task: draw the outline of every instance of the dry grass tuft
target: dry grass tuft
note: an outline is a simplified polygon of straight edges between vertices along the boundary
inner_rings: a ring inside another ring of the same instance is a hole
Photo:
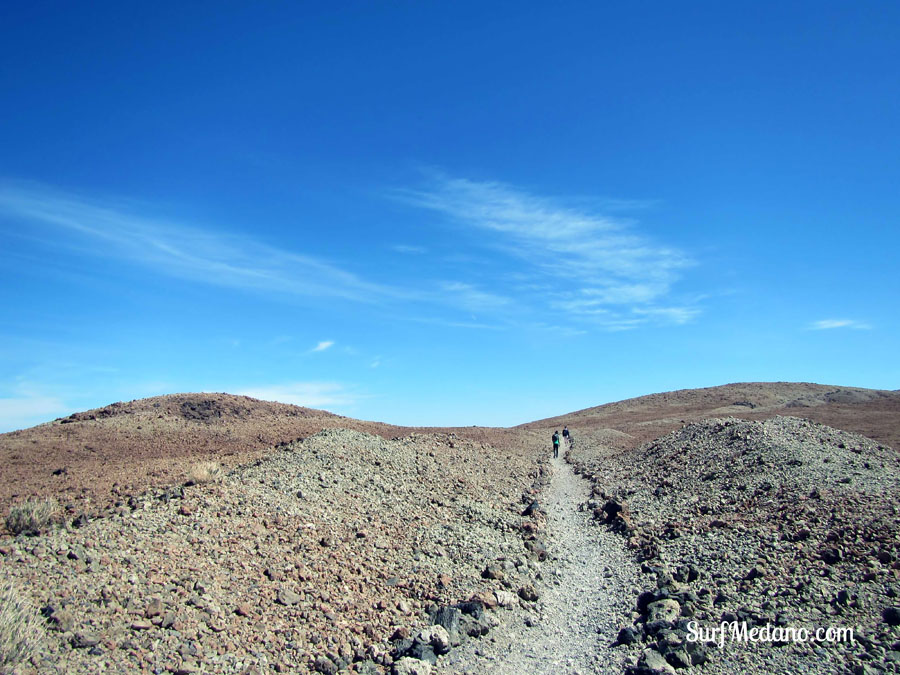
[[[218,463],[210,461],[196,463],[190,470],[188,478],[188,482],[194,484],[201,484],[214,482],[220,479],[223,473],[222,468]]]
[[[32,499],[11,508],[5,522],[7,529],[14,534],[38,534],[49,526],[52,516],[58,511],[58,502],[51,498],[42,500]]]
[[[0,673],[12,672],[17,664],[27,659],[38,647],[42,638],[41,619],[36,609],[18,593],[15,587],[9,580],[0,584]]]

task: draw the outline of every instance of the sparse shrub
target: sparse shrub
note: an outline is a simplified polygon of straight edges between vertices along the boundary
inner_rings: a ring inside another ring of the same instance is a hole
[[[218,481],[222,474],[222,468],[218,463],[211,461],[196,463],[190,470],[188,480],[189,484],[201,484]]]
[[[58,505],[55,499],[50,498],[42,500],[32,499],[11,508],[5,522],[7,529],[14,534],[37,534],[46,529],[50,523],[52,517],[58,509]]]
[[[43,635],[40,626],[41,620],[37,611],[27,600],[20,595],[15,587],[9,580],[0,584],[0,673],[12,672],[16,664],[27,659],[37,648]]]

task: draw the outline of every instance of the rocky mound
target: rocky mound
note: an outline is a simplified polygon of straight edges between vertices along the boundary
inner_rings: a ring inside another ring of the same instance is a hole
[[[382,672],[411,650],[424,659],[450,646],[441,634],[421,642],[402,639],[432,622],[436,610],[474,598],[463,621],[446,608],[451,630],[485,632],[491,627],[484,608],[519,600],[515,593],[535,579],[537,564],[522,542],[535,531],[534,518],[521,516],[542,471],[536,442],[515,448],[494,447],[450,434],[419,434],[393,440],[351,430],[324,430],[226,475],[216,482],[152,492],[119,503],[106,517],[77,522],[43,536],[0,539],[2,572],[47,618],[46,647],[31,665],[40,672],[89,673],[110,670],[120,672],[332,672],[351,665],[357,672]]]
[[[73,414],[68,417],[55,420],[61,425],[114,418],[129,418],[146,420],[161,419],[212,422],[226,425],[230,422],[250,419],[287,418],[338,417],[329,412],[269,401],[263,401],[249,397],[220,393],[185,393],[161,396],[124,402],[116,402],[104,407]]]
[[[75,510],[90,510],[104,507],[124,495],[135,494],[149,487],[160,487],[177,483],[183,479],[192,464],[203,459],[214,459],[228,465],[250,461],[277,443],[294,439],[340,423],[342,419],[327,412],[224,394],[177,394],[114,404],[76,414],[28,429],[0,435],[0,463],[5,467],[0,486],[0,507],[4,511],[11,505],[31,497],[53,497]]]
[[[762,422],[718,418],[689,425],[638,449],[617,455],[613,461],[592,450],[590,437],[582,438],[572,458],[579,470],[595,482],[593,506],[597,518],[621,530],[644,560],[644,571],[655,580],[637,600],[634,626],[624,628],[622,641],[643,640],[647,649],[636,673],[657,667],[684,667],[709,661],[712,672],[795,672],[806,667],[813,672],[867,671],[875,663],[896,670],[900,659],[900,636],[892,618],[897,610],[900,575],[900,459],[894,451],[866,438],[801,419],[778,417]],[[690,621],[709,627],[738,620],[752,627],[807,628],[813,635],[818,628],[853,628],[855,641],[816,642],[781,641],[749,643],[733,641],[702,648],[687,639]]]
[[[118,500],[151,487],[164,487],[182,482],[194,463],[211,459],[229,467],[244,464],[266,455],[273,446],[286,444],[328,428],[348,428],[389,438],[409,434],[413,429],[346,418],[328,412],[227,394],[175,394],[108,405],[24,430],[0,435],[0,465],[4,466],[0,488],[0,509],[4,514],[11,504],[34,498],[55,497],[72,512],[100,510]],[[479,442],[504,444],[518,434],[490,429],[468,428],[452,431]]]

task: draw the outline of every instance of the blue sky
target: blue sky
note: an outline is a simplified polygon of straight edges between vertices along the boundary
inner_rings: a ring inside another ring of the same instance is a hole
[[[739,381],[792,380],[898,389],[898,277],[900,154],[900,5],[894,2],[741,3],[431,2],[264,3],[21,3],[6,9],[0,38],[0,430],[10,430],[115,401],[183,391],[225,391],[319,407],[355,417],[405,424],[510,425],[641,394]]]

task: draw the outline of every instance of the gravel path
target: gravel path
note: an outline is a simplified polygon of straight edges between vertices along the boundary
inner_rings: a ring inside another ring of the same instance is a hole
[[[622,673],[629,651],[624,647],[611,648],[620,627],[631,623],[630,613],[638,586],[639,568],[625,548],[621,537],[591,524],[589,512],[577,510],[591,496],[588,481],[577,476],[563,459],[552,459],[553,479],[542,501],[548,516],[548,559],[543,565],[539,580],[541,596],[535,611],[519,610],[486,638],[469,642],[449,656],[440,671],[450,673],[547,674]]]

